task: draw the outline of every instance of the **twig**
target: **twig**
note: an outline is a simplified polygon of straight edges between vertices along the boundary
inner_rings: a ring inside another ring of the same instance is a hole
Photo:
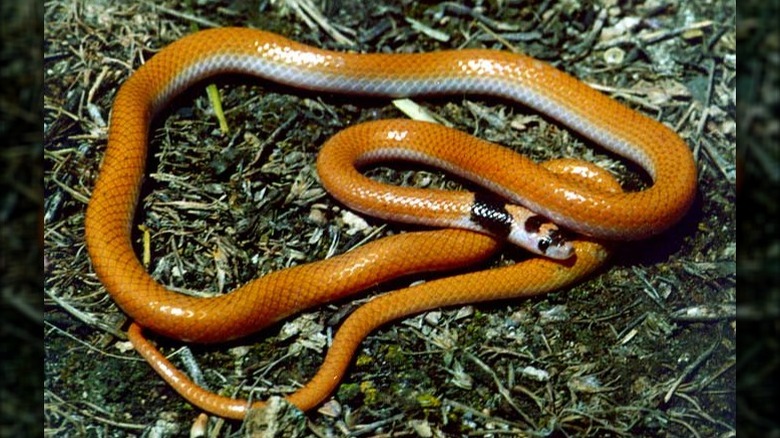
[[[529,425],[535,428],[537,427],[536,423],[516,404],[509,391],[502,383],[496,374],[488,365],[472,354],[468,353],[465,356],[490,375],[498,389],[499,393],[523,420]],[[535,398],[534,401],[538,406],[539,402]]]
[[[694,361],[685,368],[682,373],[672,384],[663,399],[664,403],[668,403],[668,402],[682,382],[708,358],[710,357],[720,343],[720,339],[717,339],[713,344]]]
[[[147,5],[159,11],[172,16],[178,18],[193,22],[201,25],[206,27],[213,28],[222,26],[218,23],[180,11],[171,9],[151,2],[147,2]]]
[[[320,27],[338,43],[350,46],[355,46],[356,42],[346,36],[330,24],[326,18],[311,0],[283,0],[285,4],[295,11],[296,15],[307,24],[310,28]]]

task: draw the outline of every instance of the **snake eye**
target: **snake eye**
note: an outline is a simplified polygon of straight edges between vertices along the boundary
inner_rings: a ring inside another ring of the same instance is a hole
[[[552,239],[548,238],[550,237],[546,237],[539,240],[538,243],[537,247],[542,254],[546,254],[547,250],[550,246],[552,243]]]

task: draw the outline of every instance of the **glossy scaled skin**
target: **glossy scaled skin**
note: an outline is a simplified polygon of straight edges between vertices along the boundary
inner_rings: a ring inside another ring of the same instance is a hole
[[[474,264],[492,255],[500,245],[492,238],[468,231],[446,230],[424,233],[409,233],[373,242],[344,255],[268,275],[223,296],[206,299],[190,298],[168,291],[148,275],[132,250],[131,226],[146,162],[150,121],[171,98],[191,84],[211,75],[237,71],[307,89],[393,97],[425,94],[474,93],[494,95],[523,103],[560,121],[603,146],[641,164],[653,178],[655,184],[645,191],[627,194],[599,186],[596,190],[566,170],[548,171],[524,159],[501,154],[470,154],[472,144],[465,144],[457,153],[458,159],[475,161],[474,173],[497,185],[515,200],[569,228],[599,239],[640,239],[665,230],[681,218],[695,197],[696,169],[690,152],[678,136],[662,125],[607,98],[573,78],[538,61],[511,53],[475,50],[408,55],[341,54],[314,49],[259,30],[226,28],[199,32],[170,45],[138,70],[118,91],[112,114],[107,151],[86,215],[86,241],[96,273],[118,305],[135,321],[128,335],[138,350],[188,400],[208,411],[231,418],[242,418],[248,408],[246,401],[225,399],[196,388],[142,337],[140,326],[176,339],[199,342],[217,342],[246,335],[305,308],[343,297],[389,278],[421,271],[450,269]],[[564,287],[596,269],[607,258],[603,246],[591,241],[576,241],[574,258],[561,263],[537,258],[509,267],[439,280],[377,298],[355,312],[339,330],[322,369],[306,387],[288,398],[302,409],[310,409],[322,401],[338,383],[357,345],[369,331],[389,320],[436,307],[488,300],[527,296]],[[467,137],[422,124],[401,125],[399,121],[380,122],[370,134],[362,127],[339,134],[336,142],[364,141],[354,136],[387,137],[388,129],[438,142],[450,142],[441,136]],[[336,170],[327,186],[344,187],[358,183],[350,169]],[[347,191],[343,203],[373,203],[377,198],[352,199]],[[478,162],[480,156],[494,162]]]

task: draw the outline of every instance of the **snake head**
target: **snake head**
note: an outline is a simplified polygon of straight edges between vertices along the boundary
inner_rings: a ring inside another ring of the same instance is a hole
[[[467,228],[474,229],[506,239],[511,243],[539,255],[549,258],[561,260],[567,259],[573,255],[574,251],[573,246],[559,227],[548,219],[533,212],[522,206],[505,203],[502,199],[490,194],[475,193],[468,222]]]
[[[574,248],[562,230],[548,219],[532,212],[523,207],[509,204],[505,207],[512,217],[512,222],[507,240],[532,252],[552,259],[563,260],[570,258],[574,253]]]

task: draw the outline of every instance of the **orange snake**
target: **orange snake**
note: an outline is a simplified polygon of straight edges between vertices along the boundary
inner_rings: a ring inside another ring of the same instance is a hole
[[[439,279],[377,297],[356,310],[339,328],[322,366],[313,379],[287,399],[304,411],[319,405],[338,384],[360,342],[372,330],[389,321],[437,307],[528,296],[564,287],[591,273],[604,262],[608,252],[597,240],[635,240],[659,233],[676,223],[690,207],[696,191],[696,166],[687,145],[671,129],[612,100],[570,76],[532,58],[501,51],[468,50],[413,54],[362,54],[330,52],[296,43],[274,34],[249,29],[227,28],[198,32],[169,45],[136,71],[117,92],[111,118],[107,149],[85,218],[87,247],[96,273],[117,304],[134,320],[128,334],[138,352],[187,400],[207,411],[229,418],[243,418],[249,408],[263,405],[216,395],[195,385],[142,336],[142,326],[167,337],[196,342],[217,342],[250,334],[303,309],[336,300],[386,280],[411,273],[464,267],[478,263],[496,252],[501,240],[481,233],[452,229],[406,233],[374,241],[336,257],[275,272],[253,281],[228,294],[210,298],[194,298],[168,291],[145,272],[132,247],[131,227],[145,169],[150,122],[176,94],[207,77],[228,72],[254,75],[295,87],[330,92],[393,97],[463,93],[495,96],[527,105],[563,123],[598,144],[641,165],[653,179],[653,185],[642,192],[622,192],[606,172],[592,166],[563,161],[541,166],[502,148],[438,125],[396,120],[372,122],[344,130],[326,144],[317,162],[322,183],[343,203],[364,212],[381,215],[382,208],[401,209],[385,216],[407,220],[421,204],[448,215],[448,204],[437,204],[439,197],[451,195],[437,191],[416,192],[417,201],[360,175],[353,167],[380,160],[386,150],[398,151],[430,144],[431,150],[411,152],[410,158],[439,166],[437,155],[461,142],[452,154],[456,164],[443,164],[444,169],[469,177],[536,213],[590,238],[573,241],[574,255],[560,262],[539,256],[510,266]],[[605,182],[593,184],[588,177],[594,175]]]

